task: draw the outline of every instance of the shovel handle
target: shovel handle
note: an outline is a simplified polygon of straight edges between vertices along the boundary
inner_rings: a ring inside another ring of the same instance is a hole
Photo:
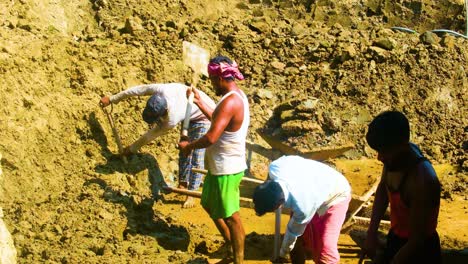
[[[128,161],[126,157],[122,155],[123,152],[123,146],[117,129],[114,123],[111,113],[109,113],[105,107],[101,106],[101,107],[107,118],[110,124],[116,143],[118,147],[119,154],[123,156],[122,157],[123,162],[128,165]]]
[[[194,94],[193,92],[189,95],[186,109],[185,116],[182,128],[182,135],[184,136],[188,136],[188,131],[190,120],[190,119],[192,108],[194,98]],[[192,88],[190,87],[189,89],[191,90]]]

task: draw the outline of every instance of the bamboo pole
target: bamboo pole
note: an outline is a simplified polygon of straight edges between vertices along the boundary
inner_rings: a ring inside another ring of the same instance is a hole
[[[167,191],[185,195],[196,198],[201,198],[201,192],[197,191],[190,190],[173,187],[168,186],[164,186],[161,188]],[[252,199],[243,197],[240,197],[240,202],[242,207],[253,208],[254,208],[254,205]]]
[[[251,178],[245,177],[243,177],[242,180],[243,181],[249,182],[257,184],[262,184],[264,181]],[[205,174],[206,175],[208,171],[203,169],[196,168],[192,168],[192,172]]]
[[[375,193],[380,182],[378,181],[376,181],[370,189],[363,195],[358,198],[359,201],[361,201],[361,203],[354,211],[349,214],[348,218],[343,225],[343,228],[345,228],[352,220],[361,209],[366,206],[367,201],[369,200],[371,196]]]

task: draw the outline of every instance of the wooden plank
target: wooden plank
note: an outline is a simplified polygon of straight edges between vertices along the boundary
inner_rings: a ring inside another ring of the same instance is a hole
[[[341,146],[327,147],[315,149],[308,151],[301,151],[294,148],[286,144],[279,139],[269,135],[265,134],[260,131],[256,131],[272,148],[277,150],[284,154],[289,155],[298,155],[305,158],[319,161],[323,161],[329,159],[334,158],[341,155],[346,152],[354,148],[354,144],[349,143]]]
[[[256,131],[272,148],[277,150],[287,155],[297,155],[301,154],[299,151],[292,147],[284,143],[280,140],[272,136],[266,134],[260,131]]]
[[[354,148],[354,144],[348,144],[346,145],[334,147],[330,147],[319,149],[314,150],[303,153],[299,155],[305,158],[319,161],[323,161],[325,160],[334,158],[341,155],[346,152]]]
[[[280,151],[269,148],[271,149],[269,149],[254,143],[247,141],[246,143],[246,147],[247,149],[256,153],[270,160],[274,160],[280,157],[282,154]]]

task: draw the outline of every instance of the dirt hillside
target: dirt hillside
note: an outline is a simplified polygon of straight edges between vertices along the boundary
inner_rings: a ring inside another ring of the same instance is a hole
[[[363,142],[366,126],[373,116],[384,110],[397,109],[406,113],[411,122],[412,140],[419,145],[433,163],[452,167],[441,174],[446,204],[456,203],[458,216],[466,219],[466,185],[468,181],[468,73],[468,40],[445,34],[436,35],[427,30],[444,28],[465,34],[466,23],[463,0],[342,1],[318,0],[286,1],[259,0],[241,1],[168,0],[164,1],[138,0],[39,0],[6,0],[0,2],[0,151],[3,173],[0,177],[0,205],[4,213],[3,219],[13,236],[20,263],[48,262],[53,263],[203,263],[222,244],[206,214],[197,213],[204,222],[184,221],[191,215],[180,216],[178,198],[171,195],[156,196],[159,182],[173,183],[177,174],[177,130],[147,145],[125,165],[113,154],[118,152],[108,121],[97,104],[101,96],[113,94],[133,85],[156,82],[188,82],[191,72],[182,63],[182,40],[192,41],[210,50],[211,54],[225,54],[238,62],[246,78],[241,84],[251,103],[251,126],[249,140],[267,146],[255,132],[258,128],[302,150],[353,143],[356,147],[345,155],[342,160],[358,160],[376,156]],[[131,99],[113,106],[112,114],[125,144],[130,144],[148,129],[140,117],[146,98]],[[466,231],[446,238],[446,249],[468,249],[468,235]],[[264,248],[270,248],[271,236],[262,237],[254,227],[248,235],[250,245],[267,241]],[[256,156],[253,166],[255,175],[264,178],[265,162]],[[216,98],[205,78],[199,85],[201,89]],[[418,33],[391,30],[394,26],[410,28]],[[259,219],[246,210],[246,214],[253,223]],[[256,254],[253,260],[267,260],[268,256]]]

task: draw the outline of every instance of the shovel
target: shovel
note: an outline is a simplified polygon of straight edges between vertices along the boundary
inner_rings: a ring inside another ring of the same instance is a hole
[[[184,41],[183,44],[183,61],[185,65],[189,66],[192,70],[192,86],[196,86],[199,80],[201,74],[208,76],[207,68],[210,56],[208,51],[190,42]],[[188,99],[185,116],[182,128],[182,136],[188,136],[188,130],[190,119],[191,111],[193,103],[194,95],[195,94],[191,93]]]

